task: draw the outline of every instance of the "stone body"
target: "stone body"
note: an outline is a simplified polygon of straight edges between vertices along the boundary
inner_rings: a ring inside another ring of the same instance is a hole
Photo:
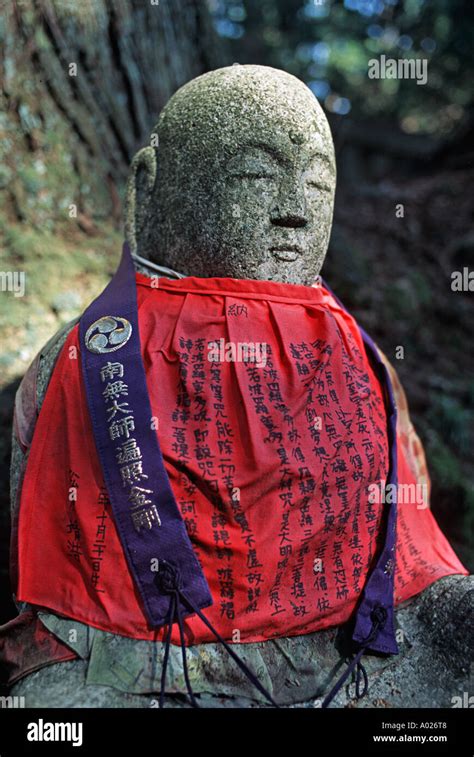
[[[310,285],[322,268],[331,230],[336,174],[333,144],[327,121],[316,99],[302,83],[286,73],[262,66],[232,66],[199,77],[178,90],[163,110],[151,137],[151,145],[139,151],[133,161],[127,193],[126,236],[133,252],[151,263],[136,267],[151,276],[154,263],[186,275],[260,279]],[[331,706],[384,707],[450,707],[469,690],[469,671],[473,657],[472,622],[474,606],[474,578],[453,576],[441,579],[396,611],[400,654],[397,658],[369,655],[364,660],[369,677],[369,691],[365,698],[356,700],[353,685],[344,686]],[[46,627],[75,650],[79,659],[42,668],[13,685],[10,694],[26,696],[26,706],[65,706],[156,707],[162,645],[114,636],[44,612],[40,618]],[[329,629],[314,634],[235,646],[264,684],[284,706],[317,706],[342,671],[347,651],[343,630]],[[215,643],[189,648],[191,681],[204,706],[264,706],[248,683]],[[39,359],[36,385],[37,403],[40,407],[54,363],[72,323],[48,345]],[[172,649],[168,705],[186,707],[179,648]],[[15,508],[25,455],[14,437],[13,444],[11,500]],[[74,644],[70,642],[70,630],[76,631]]]

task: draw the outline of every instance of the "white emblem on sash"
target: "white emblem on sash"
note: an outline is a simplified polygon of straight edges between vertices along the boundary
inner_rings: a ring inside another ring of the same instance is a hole
[[[127,319],[117,316],[105,316],[94,322],[88,329],[85,336],[85,343],[87,348],[93,353],[102,354],[116,351],[125,345],[128,341],[132,333],[132,325]]]

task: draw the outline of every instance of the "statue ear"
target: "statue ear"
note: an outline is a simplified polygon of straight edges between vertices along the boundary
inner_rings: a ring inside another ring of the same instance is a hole
[[[155,149],[151,147],[146,147],[139,150],[135,155],[132,161],[127,186],[125,205],[125,235],[132,252],[136,252],[145,227],[148,210],[156,178],[157,166]]]

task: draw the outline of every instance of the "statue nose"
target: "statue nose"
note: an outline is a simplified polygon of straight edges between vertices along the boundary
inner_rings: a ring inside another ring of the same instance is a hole
[[[306,226],[308,222],[306,204],[304,196],[299,186],[294,186],[290,191],[287,187],[285,194],[281,193],[279,198],[271,213],[270,221],[274,225],[284,227],[298,228]]]
[[[299,228],[307,225],[307,220],[305,216],[291,211],[287,212],[281,212],[277,207],[271,218],[271,221],[273,225],[282,227]]]

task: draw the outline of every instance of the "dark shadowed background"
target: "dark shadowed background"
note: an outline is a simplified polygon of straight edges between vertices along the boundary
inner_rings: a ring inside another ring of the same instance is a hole
[[[73,318],[103,288],[119,260],[122,237],[122,201],[127,169],[135,150],[145,145],[160,109],[178,86],[205,71],[235,62],[265,64],[285,69],[306,81],[322,104],[330,121],[337,150],[338,184],[334,229],[323,275],[396,366],[408,396],[412,416],[426,449],[433,488],[432,509],[461,558],[471,570],[474,566],[474,468],[472,456],[474,417],[474,362],[472,334],[474,292],[451,290],[452,273],[474,268],[473,194],[474,116],[474,5],[468,0],[208,0],[82,0],[27,0],[1,3],[0,38],[0,270],[26,273],[26,295],[0,290],[0,623],[14,616],[8,577],[10,433],[14,395],[22,374],[40,348],[61,324]],[[371,59],[416,59],[427,68],[427,82],[419,85],[416,78],[368,78]]]

